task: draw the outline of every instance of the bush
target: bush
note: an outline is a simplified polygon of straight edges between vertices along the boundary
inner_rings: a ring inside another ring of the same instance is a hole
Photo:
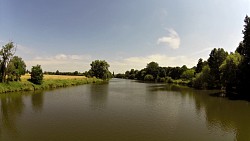
[[[168,83],[173,83],[173,79],[170,77],[166,77],[166,80],[164,80]]]
[[[42,84],[43,76],[43,72],[40,65],[36,65],[38,66],[33,66],[31,70],[31,77],[30,81],[35,84],[40,84],[38,85]]]
[[[149,74],[147,74],[144,78],[145,81],[153,81],[154,79],[153,75]]]

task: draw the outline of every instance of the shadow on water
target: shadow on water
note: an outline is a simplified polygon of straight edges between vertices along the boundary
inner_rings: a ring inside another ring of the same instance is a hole
[[[40,91],[41,92],[37,91],[39,92],[34,92],[31,96],[32,107],[33,111],[37,112],[41,112],[43,108],[44,98],[44,93]]]
[[[109,87],[108,83],[104,83],[106,84],[96,84],[90,85],[90,99],[91,103],[90,106],[95,110],[101,110],[105,108],[108,96],[108,91]]]
[[[2,132],[6,131],[11,133],[12,136],[17,136],[19,131],[17,130],[16,123],[18,118],[20,118],[23,112],[26,105],[25,106],[24,98],[27,96],[31,96],[32,107],[35,111],[39,109],[40,110],[42,109],[43,101],[43,96],[42,92],[20,92],[18,93],[12,93],[4,94],[0,94],[0,107],[1,105],[0,112],[1,112],[0,117],[0,138],[2,133]]]

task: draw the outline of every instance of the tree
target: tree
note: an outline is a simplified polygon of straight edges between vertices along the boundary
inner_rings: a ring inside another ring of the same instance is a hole
[[[242,58],[240,54],[236,52],[237,53],[232,53],[229,55],[227,57],[220,67],[221,74],[221,78],[223,86],[225,87],[227,92],[232,92],[233,90],[233,88],[235,88],[238,81],[237,77],[237,73],[239,65],[241,61],[241,57]]]
[[[31,73],[31,79],[30,79],[32,83],[37,84],[42,84],[43,77],[43,73],[42,69],[40,65],[35,65],[37,66],[32,66]]]
[[[243,34],[243,40],[240,44],[238,48],[235,50],[238,52],[242,55],[242,61],[239,65],[238,73],[237,79],[238,77],[239,82],[237,85],[237,92],[241,94],[243,94],[247,91],[248,91],[250,84],[250,17],[249,17],[246,15],[244,22],[245,22],[244,29],[242,32]]]
[[[112,74],[111,75],[111,71],[110,73],[108,69],[110,67],[108,63],[104,60],[94,60],[96,61],[92,61],[91,65],[90,63],[91,68],[90,70],[92,78],[94,76],[98,78],[105,79],[106,79],[110,78]]]
[[[201,57],[198,61],[197,66],[195,70],[196,73],[200,73],[202,71],[203,65],[203,61]]]
[[[210,68],[211,77],[212,76],[213,76],[212,80],[211,84],[212,83],[214,88],[218,88],[221,87],[220,73],[220,69],[219,68],[223,62],[226,58],[228,54],[223,48],[217,48],[219,49],[214,48],[211,52],[208,59],[208,64]]]
[[[4,45],[0,51],[0,55],[2,56],[0,67],[1,73],[0,81],[2,82],[6,82],[7,68],[8,65],[10,60],[13,56],[15,52],[15,46],[14,48],[13,42],[11,42],[7,43],[5,46]]]
[[[8,79],[14,81],[12,80],[19,81],[20,81],[21,74],[22,75],[24,75],[26,71],[26,65],[24,61],[22,60],[23,59],[17,56],[14,56],[10,61],[7,67],[7,71]]]
[[[185,71],[184,71],[181,76],[181,78],[186,80],[190,80],[194,77],[195,71],[194,69],[189,69]]]
[[[157,77],[157,76],[159,73],[158,69],[159,67],[158,63],[154,62],[149,62],[151,63],[147,64],[146,68],[147,74],[151,74],[154,78],[155,80]]]
[[[211,80],[212,76],[210,74],[210,67],[207,65],[203,67],[201,72],[197,74],[196,75],[194,79],[193,80],[192,84],[194,88],[203,89],[211,88],[212,87],[211,84],[212,86]]]

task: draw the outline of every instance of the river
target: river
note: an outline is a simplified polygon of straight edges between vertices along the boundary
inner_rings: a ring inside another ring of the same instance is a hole
[[[216,97],[212,95],[217,91],[205,90],[195,90],[187,87],[167,84],[142,83],[131,80],[117,79],[112,79],[108,84],[90,84],[43,91],[0,94],[1,113],[0,114],[0,141],[100,141],[182,141],[186,140],[195,141],[250,141],[250,103],[246,101],[236,100],[230,100],[226,98]]]

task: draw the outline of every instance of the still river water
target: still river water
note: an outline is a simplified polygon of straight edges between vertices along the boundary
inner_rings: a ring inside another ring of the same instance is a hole
[[[165,84],[141,83],[131,80],[113,79],[107,84],[91,84],[38,92],[33,92],[2,94],[0,96],[1,111],[0,116],[0,141],[188,141],[250,141],[250,102],[244,101],[229,100],[226,98],[221,98],[210,96],[216,91],[195,90],[187,87]]]

